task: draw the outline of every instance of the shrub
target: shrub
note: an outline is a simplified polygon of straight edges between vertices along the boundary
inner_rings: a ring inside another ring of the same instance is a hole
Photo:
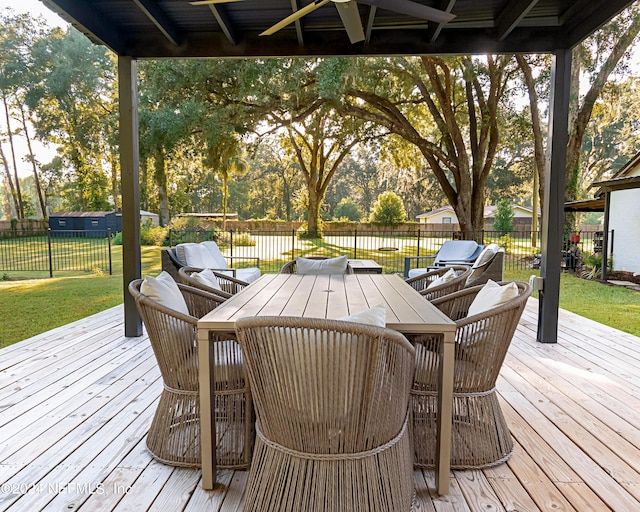
[[[495,211],[493,228],[501,235],[505,235],[510,232],[513,231],[514,225],[513,221],[514,213],[513,209],[508,199],[503,199],[497,202]]]
[[[234,233],[233,240],[234,246],[256,246],[256,241],[252,239],[249,233],[243,232]]]
[[[336,207],[335,213],[335,217],[341,220],[355,221],[357,222],[361,220],[363,214],[359,207],[350,197],[346,197],[341,200]]]
[[[168,228],[161,227],[153,225],[150,220],[145,222],[140,225],[140,241],[141,245],[152,246],[159,246],[164,244],[168,234]],[[112,245],[122,245],[122,232],[118,232],[112,237]]]
[[[379,194],[378,199],[372,208],[370,216],[370,222],[388,226],[400,224],[406,220],[406,212],[401,199],[398,195],[390,191]]]

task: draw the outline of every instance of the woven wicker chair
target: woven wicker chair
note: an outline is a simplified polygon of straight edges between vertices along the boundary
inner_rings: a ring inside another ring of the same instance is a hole
[[[471,273],[471,267],[459,265],[455,265],[450,267],[443,267],[435,270],[429,271],[421,275],[406,280],[404,281],[415,289],[428,300],[432,300],[454,292],[464,288],[468,277]],[[455,278],[447,282],[427,288],[433,281],[447,273],[451,268],[457,274]]]
[[[147,331],[165,385],[147,437],[147,446],[156,459],[166,464],[184,467],[199,467],[201,460],[199,381],[197,347],[197,320],[223,302],[221,298],[182,284],[178,285],[187,303],[191,315],[186,315],[166,307],[139,292],[142,280],[138,279],[129,283],[129,290],[135,301]],[[219,468],[245,468],[249,467],[254,434],[253,429],[252,402],[239,345],[234,340],[219,340],[214,343],[216,422],[217,430],[216,455]]]
[[[480,468],[493,466],[508,460],[513,450],[513,442],[497,399],[495,383],[531,289],[529,285],[517,282],[519,295],[506,303],[470,317],[466,316],[469,306],[483,286],[467,288],[431,302],[456,322],[452,445],[451,458],[451,467],[455,469]],[[434,437],[436,433],[439,337],[420,336],[413,339],[416,346],[416,374],[412,392],[413,410],[414,462],[417,467],[434,467],[436,459]]]
[[[256,410],[256,445],[245,496],[244,511],[366,511],[370,512],[409,511],[414,493],[412,459],[408,427],[409,395],[413,378],[415,350],[403,335],[387,329],[342,321],[279,317],[242,318],[236,322],[236,331],[244,354]]]
[[[181,282],[185,284],[208,292],[226,299],[231,297],[249,284],[224,273],[213,271],[213,273],[218,280],[222,289],[220,290],[208,286],[200,281],[193,278],[192,274],[204,270],[199,268],[189,267],[182,267],[177,271]]]
[[[491,259],[482,263],[476,262],[471,268],[471,272],[467,279],[465,286],[468,288],[487,283],[489,279],[498,282],[503,280],[504,270],[504,262],[505,250],[500,247]]]
[[[296,260],[291,260],[283,265],[280,270],[280,273],[286,273],[291,274],[296,273]],[[305,256],[306,259],[317,260],[324,260],[329,259],[328,257],[320,256]],[[353,269],[348,263],[346,269],[345,274],[354,274]]]

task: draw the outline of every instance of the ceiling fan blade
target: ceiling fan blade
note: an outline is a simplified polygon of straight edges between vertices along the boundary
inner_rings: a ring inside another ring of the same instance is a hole
[[[357,4],[355,0],[351,0],[347,2],[335,2],[336,8],[340,16],[349,38],[352,44],[365,40],[365,37],[361,20]]]
[[[447,23],[456,17],[453,14],[408,0],[358,0],[360,3],[374,6],[391,11],[439,23]]]
[[[195,6],[200,5],[206,5],[219,4],[237,2],[242,1],[244,0],[196,0],[188,2],[190,3],[188,4],[193,5]]]
[[[271,35],[275,33],[293,22],[321,7],[332,0],[315,0],[314,2],[296,11],[291,15],[285,18],[260,34],[261,35]]]

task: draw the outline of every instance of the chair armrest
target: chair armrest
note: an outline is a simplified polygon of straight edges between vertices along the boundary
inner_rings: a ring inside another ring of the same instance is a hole
[[[404,258],[404,279],[407,279],[409,271],[412,267],[412,262],[415,262],[415,267],[418,267],[419,263],[423,261],[431,260],[435,259],[436,255],[418,256],[409,256]]]
[[[233,264],[234,260],[241,260],[254,261],[257,268],[259,268],[260,260],[259,256],[258,257],[236,256],[225,256],[225,260],[226,258],[230,263],[231,267],[235,266]]]

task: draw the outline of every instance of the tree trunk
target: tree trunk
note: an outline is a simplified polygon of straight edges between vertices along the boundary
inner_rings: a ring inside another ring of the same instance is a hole
[[[528,62],[522,54],[517,54],[516,57],[519,66],[523,73],[525,82],[528,92],[534,140],[534,188],[533,193],[534,199],[533,204],[534,206],[532,230],[536,233],[532,235],[532,246],[537,246],[537,214],[538,204],[541,211],[543,211],[544,203],[545,163],[545,156],[543,135],[538,104],[539,100],[531,67]]]
[[[149,165],[148,158],[144,157],[140,157],[140,199],[141,207],[144,211],[149,209],[148,195],[148,171]]]
[[[308,186],[308,208],[307,231],[309,238],[321,238],[322,234],[320,224],[320,209],[322,200],[319,196],[318,192],[314,186]]]
[[[154,164],[154,178],[158,189],[160,218],[160,225],[164,226],[168,225],[170,218],[169,214],[168,197],[166,170],[166,164],[164,154],[162,148],[158,148],[155,153]]]
[[[15,182],[15,189],[17,200],[17,219],[24,219],[24,209],[21,192],[18,174],[17,173],[17,166],[15,154],[15,148],[14,146],[10,120],[9,110],[6,96],[2,97],[4,106],[10,147],[12,158]]]
[[[228,192],[228,183],[229,173],[226,168],[222,171],[223,183],[223,187],[222,210],[223,218],[222,231],[226,231],[227,210]]]
[[[119,173],[118,175],[119,165],[119,158],[117,152],[113,151],[110,151],[110,165],[111,171],[110,175],[111,187],[111,192],[114,204],[115,210],[121,210],[120,186]]]
[[[47,218],[46,206],[44,198],[37,168],[35,156],[32,149],[31,140],[29,134],[27,121],[23,106],[20,103],[20,109],[23,128],[29,152],[29,159],[32,165],[35,184],[43,219]]]
[[[2,161],[3,166],[5,170],[7,181],[9,185],[10,193],[13,200],[14,215],[10,216],[17,218],[18,206],[18,199],[12,176],[9,167],[8,162],[6,158],[3,150],[1,140],[0,142],[0,158]]]

